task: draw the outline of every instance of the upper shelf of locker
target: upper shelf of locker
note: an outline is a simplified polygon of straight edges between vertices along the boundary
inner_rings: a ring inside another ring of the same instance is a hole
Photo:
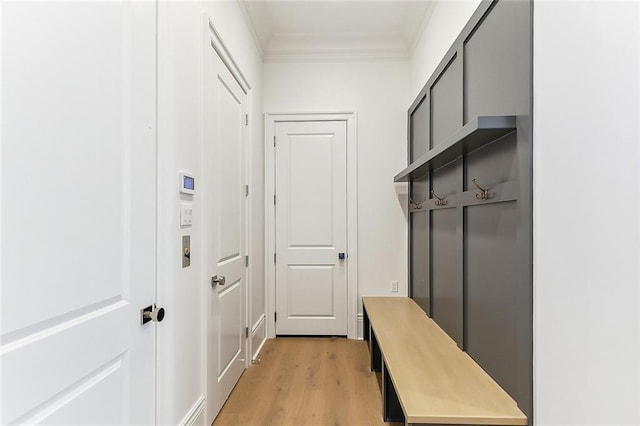
[[[409,166],[394,177],[394,182],[409,182],[426,175],[429,171],[434,170],[458,158],[516,130],[516,116],[477,116],[457,131],[410,164]]]

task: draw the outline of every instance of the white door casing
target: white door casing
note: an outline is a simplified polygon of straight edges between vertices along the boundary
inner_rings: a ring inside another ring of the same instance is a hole
[[[203,183],[203,272],[205,291],[208,296],[207,327],[207,423],[211,424],[247,365],[246,357],[248,340],[245,334],[247,305],[247,269],[245,264],[246,246],[245,148],[247,140],[247,94],[229,70],[212,45],[210,31],[205,31],[203,55],[203,123],[202,156]],[[212,30],[210,22],[206,19],[205,26]],[[217,283],[211,283],[214,276],[221,280]]]
[[[155,411],[155,323],[140,324],[140,308],[154,303],[155,293],[156,191],[155,2],[50,3],[7,2],[2,5],[2,342],[2,424],[24,423],[75,424],[153,424]]]
[[[266,209],[267,227],[267,294],[269,317],[269,334],[345,335],[356,338],[357,286],[357,246],[356,219],[357,215],[356,180],[356,118],[354,113],[331,113],[327,114],[288,114],[266,115],[267,156]],[[345,260],[339,260],[338,253],[345,253]],[[277,310],[277,323],[273,320]]]

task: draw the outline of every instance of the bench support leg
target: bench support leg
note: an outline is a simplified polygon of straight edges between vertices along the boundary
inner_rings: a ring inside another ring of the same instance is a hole
[[[363,338],[370,346],[370,324],[368,315],[366,309],[367,308],[363,306]]]
[[[370,353],[371,371],[378,372],[382,371],[382,357],[380,349],[375,334],[370,327]]]
[[[383,410],[383,417],[385,422],[405,422],[405,417],[395,389],[387,370],[386,363],[382,362],[382,388]]]

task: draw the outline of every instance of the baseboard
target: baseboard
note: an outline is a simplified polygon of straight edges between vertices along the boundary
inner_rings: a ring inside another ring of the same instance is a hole
[[[183,419],[179,423],[180,426],[191,426],[197,424],[198,417],[204,412],[205,405],[206,399],[202,394],[198,400],[192,407]],[[202,420],[198,423],[204,423]]]
[[[363,314],[358,312],[357,317],[357,340],[363,340],[364,332],[363,330],[364,326],[364,321]]]
[[[252,328],[251,338],[252,340],[251,344],[252,350],[251,362],[254,363],[258,357],[259,354],[263,346],[266,341],[266,317],[264,313]]]

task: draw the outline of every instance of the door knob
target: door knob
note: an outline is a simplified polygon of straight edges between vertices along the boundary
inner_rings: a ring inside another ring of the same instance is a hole
[[[223,276],[214,275],[211,279],[211,285],[215,287],[217,285],[225,285],[226,280],[227,279]]]
[[[143,325],[150,321],[158,322],[162,322],[165,316],[165,309],[161,307],[159,308],[154,305],[142,309],[142,316],[141,321]]]
[[[339,255],[338,256],[339,260],[344,260],[345,258],[345,253],[341,252],[337,254]]]

